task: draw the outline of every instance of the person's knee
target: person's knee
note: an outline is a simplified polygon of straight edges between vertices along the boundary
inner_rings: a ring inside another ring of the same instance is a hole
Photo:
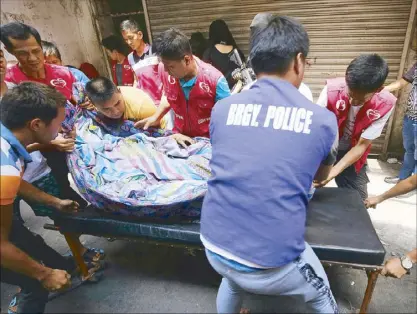
[[[224,277],[223,277],[221,285],[231,293],[236,294],[240,293],[242,291],[240,287],[237,284],[230,280]]]

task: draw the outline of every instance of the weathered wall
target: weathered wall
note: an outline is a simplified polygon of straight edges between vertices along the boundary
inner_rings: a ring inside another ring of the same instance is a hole
[[[55,42],[60,49],[64,63],[76,66],[78,67],[82,62],[89,62],[93,64],[99,72],[105,75],[107,71],[105,62],[105,58],[99,44],[92,19],[88,0],[0,0],[1,8],[1,24],[13,21],[19,21],[30,25],[36,28],[41,35],[42,39]],[[6,55],[8,60],[13,59],[10,55]]]
[[[402,158],[404,151],[402,141],[402,129],[403,119],[406,107],[408,97],[411,90],[412,85],[409,83],[407,87],[400,91],[398,99],[396,106],[396,110],[394,119],[389,143],[388,148],[388,154],[392,156],[397,156]],[[410,69],[417,59],[417,37],[416,24],[415,22],[414,27],[413,41],[407,54],[407,58],[405,64],[404,73],[409,69]]]

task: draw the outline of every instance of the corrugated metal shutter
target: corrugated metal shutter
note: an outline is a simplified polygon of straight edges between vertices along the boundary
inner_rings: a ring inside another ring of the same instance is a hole
[[[148,11],[152,34],[154,36],[170,27],[177,27],[189,35],[193,32],[200,31],[207,36],[210,23],[216,19],[224,19],[229,26],[239,47],[247,54],[248,50],[249,26],[254,16],[260,12],[272,12],[297,18],[307,28],[311,42],[309,58],[315,63],[307,70],[305,81],[311,89],[316,100],[324,84],[325,79],[330,77],[343,76],[347,66],[352,59],[362,53],[378,53],[388,61],[390,68],[388,83],[396,79],[399,67],[412,0],[330,0],[326,1],[318,0],[291,1],[275,0],[243,0],[239,1],[231,0],[147,0]],[[384,135],[373,146],[373,152],[377,153],[382,150]]]

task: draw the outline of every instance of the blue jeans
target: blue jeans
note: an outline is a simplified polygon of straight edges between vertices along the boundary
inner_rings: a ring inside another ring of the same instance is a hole
[[[412,120],[406,115],[403,122],[403,143],[405,151],[403,165],[400,171],[399,175],[399,179],[402,180],[406,179],[414,173],[416,173],[417,167],[417,122]]]
[[[319,260],[310,246],[306,243],[305,251],[294,261],[284,266],[278,268],[252,271],[253,272],[240,271],[223,262],[210,252],[206,251],[207,257],[211,265],[223,278],[217,296],[217,309],[218,313],[239,313],[243,300],[243,292],[245,291],[253,294],[274,296],[281,295],[298,297],[302,301],[306,303],[312,313],[338,313],[338,307],[332,294],[326,274]]]

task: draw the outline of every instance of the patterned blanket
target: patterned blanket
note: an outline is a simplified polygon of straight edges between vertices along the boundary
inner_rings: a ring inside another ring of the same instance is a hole
[[[79,190],[88,201],[100,210],[122,215],[157,217],[168,217],[177,216],[197,218],[200,214],[202,200],[207,190],[207,180],[211,174],[208,166],[211,155],[211,146],[208,139],[197,138],[197,143],[190,146],[186,149],[180,148],[174,140],[164,135],[161,130],[154,129],[149,132],[143,132],[133,127],[133,123],[129,121],[117,124],[104,121],[94,112],[74,110],[67,115],[72,117],[66,121],[68,130],[74,122],[77,129],[76,147],[73,153],[68,155],[68,162],[71,173]]]

